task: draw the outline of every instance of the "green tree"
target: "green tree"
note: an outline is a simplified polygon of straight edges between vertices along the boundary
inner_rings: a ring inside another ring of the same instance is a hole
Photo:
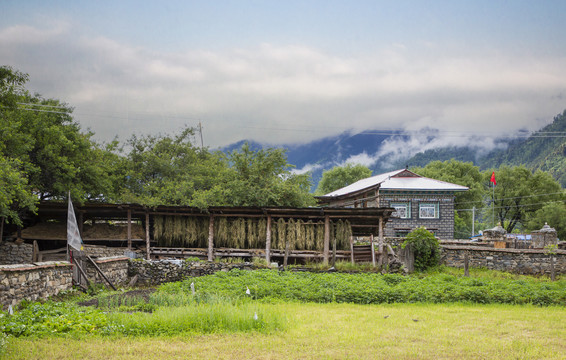
[[[563,191],[559,183],[548,173],[539,170],[533,173],[524,166],[512,167],[503,166],[496,170],[489,170],[483,173],[487,199],[492,201],[491,206],[485,208],[486,218],[491,218],[493,222],[500,222],[509,234],[519,225],[525,225],[528,220],[530,215],[535,213],[547,204],[555,201],[564,199]],[[496,186],[492,187],[490,180],[493,171],[495,171]],[[492,213],[495,213],[495,221],[493,220]]]
[[[414,266],[416,271],[423,271],[427,269],[438,265],[440,261],[440,247],[438,239],[424,227],[418,227],[409,233],[401,246],[404,248],[409,245],[413,251],[414,257]]]
[[[252,151],[246,142],[239,151],[234,151],[227,155],[227,159],[230,169],[225,186],[227,196],[224,200],[227,205],[238,206],[274,206],[303,207],[314,205],[314,197],[309,193],[310,185],[310,179],[308,174],[295,174],[291,171],[293,166],[288,163],[284,150],[271,148]]]
[[[21,225],[21,221],[18,212],[24,209],[35,211],[35,205],[37,201],[28,182],[23,162],[8,151],[6,144],[7,141],[14,136],[12,133],[12,125],[8,119],[7,114],[14,111],[17,107],[17,102],[24,90],[23,86],[28,79],[28,75],[17,71],[7,66],[1,66],[0,71],[0,185],[0,222],[6,219],[11,222]]]
[[[125,185],[120,196],[122,201],[131,202],[154,206],[159,205],[192,205],[196,193],[211,190],[226,176],[222,175],[227,171],[227,163],[222,157],[211,153],[205,149],[200,149],[193,146],[194,132],[192,128],[185,128],[176,136],[163,135],[132,136],[127,144],[131,150],[126,156],[124,179]],[[204,203],[206,196],[200,195],[199,199],[201,207],[207,207]]]
[[[324,195],[349,185],[359,180],[370,177],[372,175],[372,171],[364,165],[349,163],[343,166],[337,166],[324,172],[315,192],[316,195]]]
[[[566,240],[566,204],[563,202],[553,202],[547,204],[529,216],[526,226],[527,229],[531,231],[536,230],[540,230],[546,223],[556,229],[559,239]]]
[[[464,162],[452,159],[444,162],[438,161],[433,161],[429,163],[423,168],[416,168],[410,169],[419,175],[468,187],[468,191],[455,193],[455,236],[463,237],[467,237],[471,235],[472,213],[470,210],[474,207],[478,210],[478,215],[484,204],[484,196],[485,190],[483,186],[483,176],[478,167],[469,162]]]

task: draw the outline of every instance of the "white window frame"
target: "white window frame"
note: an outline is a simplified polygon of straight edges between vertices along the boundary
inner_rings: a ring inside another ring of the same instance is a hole
[[[397,214],[397,209],[400,208],[404,208],[405,210],[405,216],[398,216],[399,219],[410,219],[411,217],[411,207],[410,202],[391,202],[389,207],[395,208],[395,214]]]
[[[424,203],[419,203],[419,218],[422,219],[438,219],[439,217],[439,206],[438,202],[422,202]],[[433,212],[433,214],[431,217],[430,214],[425,213],[427,212],[430,213],[431,208]],[[426,212],[424,212],[422,211],[426,210]]]

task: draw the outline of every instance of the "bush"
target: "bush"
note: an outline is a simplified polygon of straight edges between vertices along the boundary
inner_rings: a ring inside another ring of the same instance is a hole
[[[438,239],[430,232],[423,227],[419,227],[409,233],[402,245],[402,249],[409,245],[413,251],[414,255],[414,268],[418,271],[423,271],[439,265],[440,259],[440,247]]]

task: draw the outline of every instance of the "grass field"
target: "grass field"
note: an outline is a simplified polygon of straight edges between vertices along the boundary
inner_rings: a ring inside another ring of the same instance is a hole
[[[265,334],[255,333],[218,334],[178,337],[126,337],[40,338],[11,338],[4,359],[241,359],[468,359],[566,359],[566,309],[562,307],[540,307],[528,305],[396,304],[370,305],[295,303],[274,304],[258,304],[259,311],[277,311],[286,314],[286,330]]]

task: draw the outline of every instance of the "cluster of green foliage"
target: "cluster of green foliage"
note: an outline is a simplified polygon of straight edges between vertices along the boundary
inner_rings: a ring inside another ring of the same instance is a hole
[[[418,271],[424,271],[439,265],[440,259],[440,253],[441,251],[439,242],[435,235],[423,227],[418,227],[409,233],[401,246],[405,248],[409,245],[414,255],[414,268]]]
[[[326,303],[330,302],[366,304],[427,302],[434,303],[447,303],[460,302],[485,304],[490,303],[552,305],[566,305],[566,281],[562,280],[554,282],[524,277],[517,279],[502,279],[491,277],[463,277],[442,272],[417,276],[406,276],[395,274],[360,273],[356,274],[338,273],[280,272],[275,270],[245,271],[233,270],[227,273],[220,272],[213,275],[187,280],[183,282],[163,284],[158,291],[170,294],[190,293],[190,284],[194,282],[194,286],[197,292],[228,297],[244,297],[248,296],[268,302],[275,301],[293,301]],[[246,295],[246,289],[250,290],[251,295]]]
[[[323,172],[322,177],[315,192],[316,195],[324,195],[351,184],[359,180],[370,177],[372,175],[372,171],[364,165],[348,163],[343,166],[337,166],[329,170]]]
[[[73,118],[71,106],[57,100],[29,94],[24,87],[28,76],[4,65],[0,70],[0,186],[0,217],[18,225],[23,211],[34,211],[38,200],[66,199],[68,191],[80,203],[84,201],[100,201],[122,203],[137,203],[145,205],[186,205],[204,208],[211,206],[275,206],[306,207],[314,204],[314,198],[309,192],[311,184],[308,174],[294,174],[283,149],[264,149],[253,152],[246,143],[240,150],[225,154],[194,146],[194,129],[186,128],[174,135],[133,136],[123,145],[116,140],[107,144],[98,144],[92,138],[94,134],[90,131],[84,132]]]
[[[283,329],[286,325],[286,317],[274,309],[268,309],[244,297],[236,301],[229,298],[199,294],[186,293],[174,297],[156,293],[148,302],[141,298],[123,298],[116,295],[102,295],[99,301],[99,308],[81,307],[71,301],[64,302],[26,303],[12,315],[0,312],[0,333],[16,337],[39,337],[71,335],[95,335],[112,336],[116,335],[139,336],[166,336],[187,334],[225,333],[250,331],[267,333]]]

